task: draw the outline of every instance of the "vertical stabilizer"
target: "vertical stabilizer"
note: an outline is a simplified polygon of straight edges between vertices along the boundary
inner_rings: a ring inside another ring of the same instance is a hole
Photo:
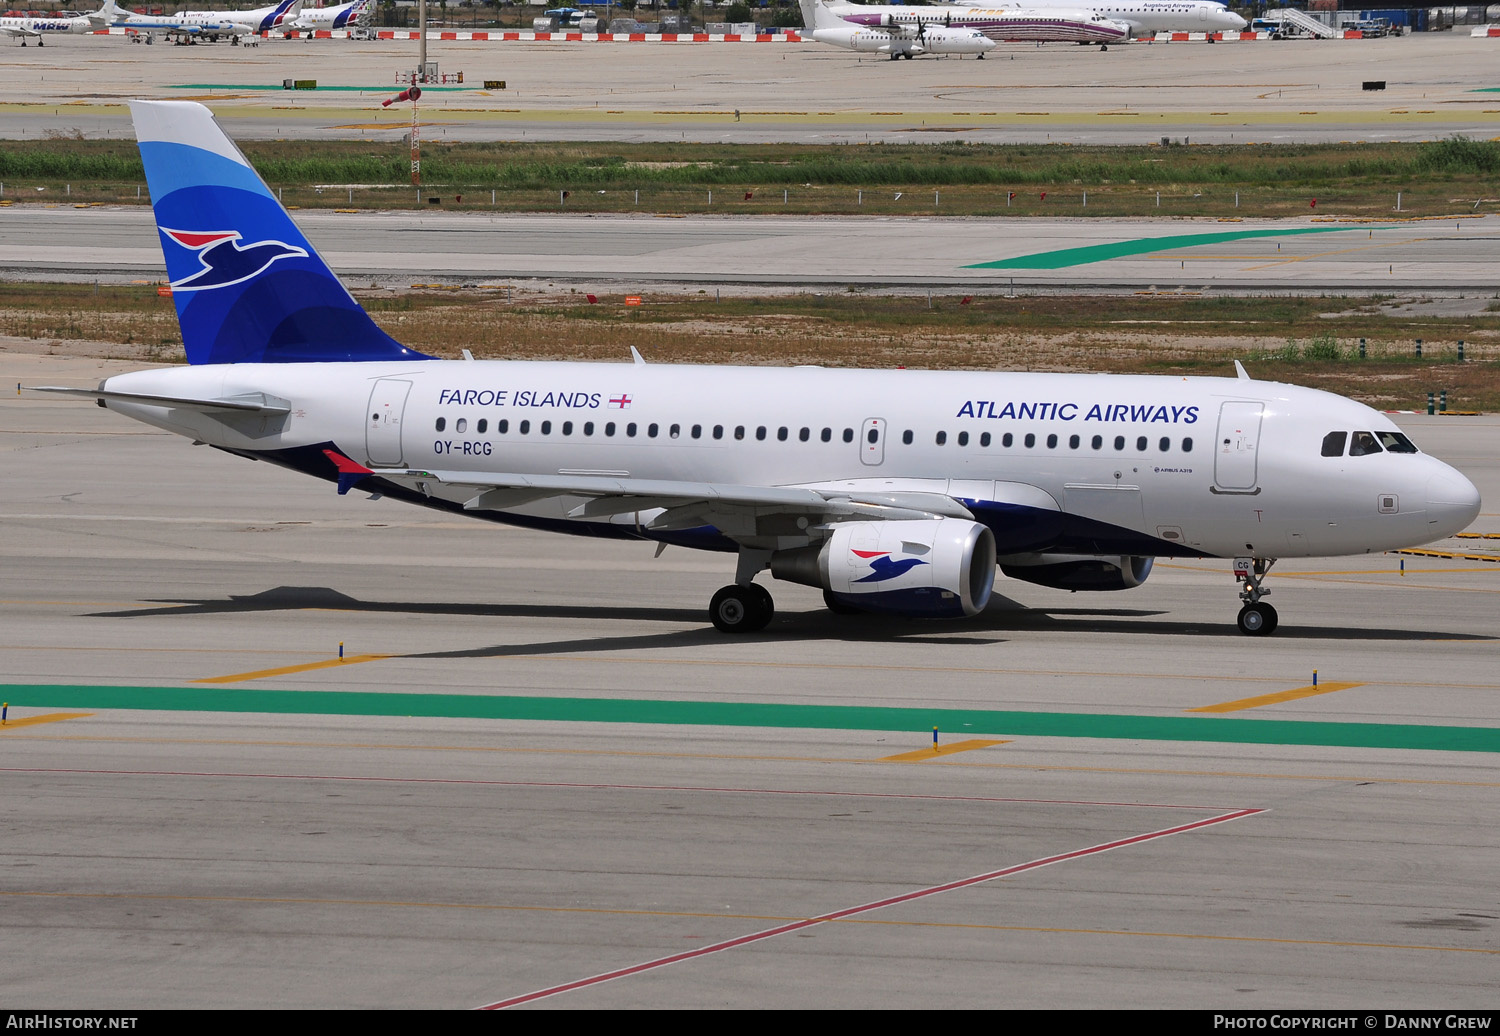
[[[303,362],[421,359],[431,358],[406,348],[379,329],[331,272],[279,202],[203,105],[181,101],[130,101],[131,109],[188,360],[194,364],[250,362]]]

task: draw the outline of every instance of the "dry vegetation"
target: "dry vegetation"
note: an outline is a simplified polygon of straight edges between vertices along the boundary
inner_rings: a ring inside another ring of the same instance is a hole
[[[626,307],[621,296],[602,296],[592,305],[582,293],[532,290],[371,291],[355,291],[380,325],[414,348],[449,357],[468,347],[478,358],[602,360],[625,362],[632,346],[654,362],[717,363],[1205,374],[1230,375],[1233,359],[1242,359],[1257,377],[1323,387],[1384,408],[1423,408],[1427,392],[1448,389],[1451,409],[1500,409],[1500,302],[1474,300],[1428,304],[1419,300],[1168,295],[1022,296],[933,297],[848,292],[717,299],[708,293],[646,295],[642,307]],[[115,343],[86,347],[109,355],[163,361],[182,360],[174,310],[153,286],[0,285],[0,333],[67,349],[65,343]],[[1416,338],[1424,339],[1424,357],[1413,356]],[[1456,362],[1459,340],[1465,341],[1466,362]],[[1366,339],[1366,358],[1358,358],[1359,339]]]

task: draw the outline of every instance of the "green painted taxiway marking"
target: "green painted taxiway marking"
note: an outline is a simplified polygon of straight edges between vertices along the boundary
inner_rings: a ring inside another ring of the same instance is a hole
[[[1144,238],[1032,254],[1003,260],[969,265],[966,269],[1056,269],[1167,249],[1176,249],[1256,238],[1328,233],[1358,229],[1391,229],[1387,227],[1349,226],[1249,230]]]
[[[1211,717],[1108,715],[1006,711],[620,699],[393,693],[56,685],[0,685],[0,692],[13,706],[174,711],[496,719],[611,723],[930,732],[934,726],[950,734],[1060,737],[1485,752],[1500,752],[1500,728],[1299,721]]]
[[[257,91],[272,91],[281,92],[286,88],[280,83],[263,85],[251,84],[174,84],[167,89],[204,90]],[[320,85],[314,88],[287,92],[291,93],[328,92],[332,91],[386,93],[394,92],[394,87],[389,85],[375,86],[342,86]],[[474,86],[453,86],[447,87],[422,85],[422,92],[458,92],[482,88],[481,83]]]

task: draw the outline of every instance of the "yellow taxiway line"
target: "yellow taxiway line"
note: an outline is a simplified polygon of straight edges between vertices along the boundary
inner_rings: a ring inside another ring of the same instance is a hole
[[[201,684],[215,684],[240,682],[360,663],[389,658],[393,656],[382,654],[363,654],[309,663],[201,679],[191,682]]]
[[[1199,713],[1223,713],[1241,711],[1263,706],[1281,703],[1357,687],[1364,684],[1355,682],[1329,682],[1289,690],[1191,709],[1185,711]]]
[[[879,762],[922,762],[962,752],[1011,742],[1007,740],[972,739],[940,746],[936,745],[919,750],[881,758]]]
[[[14,719],[9,719],[0,727],[0,731],[9,730],[15,728],[62,721],[89,716],[93,713],[79,712],[71,713],[51,713],[30,717]]]

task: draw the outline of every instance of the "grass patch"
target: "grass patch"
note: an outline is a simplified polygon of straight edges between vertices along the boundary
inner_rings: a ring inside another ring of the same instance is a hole
[[[1091,215],[1272,216],[1316,212],[1371,216],[1391,215],[1399,190],[1405,215],[1468,213],[1496,196],[1500,165],[1500,142],[1455,137],[1428,143],[1094,147],[945,143],[926,145],[861,145],[511,142],[425,143],[422,151],[423,202],[409,185],[409,155],[399,141],[250,141],[240,145],[257,169],[287,204],[310,207],[414,208],[438,195],[445,207],[506,211],[822,213],[993,215],[1080,214]],[[0,176],[9,197],[133,203],[145,177],[131,142],[56,139],[0,145]]]
[[[706,293],[645,295],[642,307],[623,306],[623,297],[605,295],[593,306],[579,293],[465,289],[448,292],[354,290],[377,323],[408,346],[451,358],[467,347],[479,358],[627,361],[632,345],[653,362],[1067,371],[1232,376],[1234,359],[1243,360],[1255,377],[1324,388],[1383,409],[1423,409],[1428,391],[1446,390],[1453,409],[1500,410],[1500,311],[1442,318],[1380,311],[1381,300],[1301,297],[1121,296],[970,296],[913,297],[843,292],[716,300]],[[0,333],[44,341],[89,340],[107,343],[105,355],[180,362],[181,346],[172,301],[156,296],[154,285],[0,284]],[[1466,341],[1466,363],[1456,361],[1458,340]],[[1424,339],[1424,358],[1414,356],[1415,338]]]

